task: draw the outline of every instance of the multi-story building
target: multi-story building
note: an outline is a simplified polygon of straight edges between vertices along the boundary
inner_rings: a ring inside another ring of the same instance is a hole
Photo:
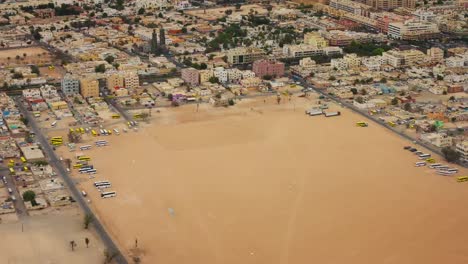
[[[149,8],[162,9],[167,7],[171,5],[171,1],[165,0],[138,0],[135,2],[135,6],[139,9],[140,8]]]
[[[283,55],[287,57],[291,57],[298,58],[308,57],[320,55],[337,55],[342,54],[342,49],[338,47],[330,47],[320,48],[320,49],[310,45],[300,44],[298,45],[284,45],[283,48]]]
[[[419,64],[425,61],[426,55],[422,52],[418,50],[410,49],[412,50],[405,50],[401,51],[397,50],[391,50],[383,53],[382,58],[383,62],[396,68],[408,66],[413,66],[417,64]]]
[[[388,36],[393,39],[410,40],[414,40],[429,39],[434,38],[438,36],[440,32],[438,28],[437,24],[425,21],[406,21],[404,22],[395,22],[389,23],[388,30]]]
[[[463,141],[457,144],[456,145],[456,150],[459,154],[460,152],[460,160],[464,161],[468,161],[468,142],[467,140],[463,140]]]
[[[284,70],[285,68],[284,63],[275,61],[267,60],[258,60],[253,63],[252,70],[255,74],[258,77],[262,78],[267,75],[275,77],[283,76],[284,74]]]
[[[228,72],[222,67],[216,67],[218,68],[214,68],[213,72],[213,76],[217,78],[218,78],[219,82],[223,83],[227,83],[228,81]]]
[[[244,64],[248,64],[265,56],[265,52],[261,49],[252,47],[247,48],[245,47],[241,47],[237,48],[231,49],[227,51],[227,60],[230,64],[235,65]]]
[[[361,59],[355,54],[347,54],[342,58],[332,59],[331,62],[331,67],[340,70],[353,69],[359,67],[361,63]]]
[[[446,66],[451,68],[464,67],[465,60],[461,57],[457,56],[454,56],[447,58],[445,61]]]
[[[213,77],[213,71],[211,70],[200,70],[199,73],[199,79],[200,83],[208,82],[211,77]]]
[[[112,91],[116,90],[114,89],[123,88],[124,86],[124,79],[121,74],[117,73],[113,73],[106,78],[107,84],[107,88]]]
[[[200,81],[199,74],[198,70],[197,70],[193,68],[185,68],[181,70],[181,77],[186,83],[194,86],[199,85]]]
[[[241,80],[242,78],[242,71],[236,68],[232,68],[234,69],[228,69],[228,78],[229,82],[234,83],[235,83]]]
[[[345,11],[352,14],[360,16],[368,16],[371,8],[370,6],[360,3],[349,0],[330,0],[329,5],[331,7],[336,9]]]
[[[451,146],[452,144],[452,137],[449,136],[445,134],[439,133],[428,133],[426,134],[422,134],[421,136],[421,140],[429,143],[441,148]]]
[[[23,90],[22,91],[22,96],[26,99],[42,99],[41,93],[39,89],[25,89]]]
[[[306,58],[304,58],[299,61],[299,66],[307,70],[311,70],[316,66],[316,62],[310,58],[308,57]]]
[[[124,78],[124,82],[125,88],[130,89],[135,89],[139,87],[139,77],[137,73],[135,72],[126,72],[123,77]]]
[[[418,20],[431,21],[435,20],[436,16],[437,17],[435,13],[434,15],[434,12],[422,9],[419,9],[412,13]]]
[[[373,71],[379,71],[381,67],[382,63],[382,59],[381,56],[374,56],[370,57],[364,58],[362,60],[362,65],[366,67],[368,70]]]
[[[444,52],[442,49],[435,47],[433,47],[427,50],[427,55],[431,60],[433,62],[440,62],[443,60],[444,56]]]
[[[99,83],[97,79],[91,78],[84,78],[80,80],[80,91],[81,95],[85,98],[92,97],[99,97]]]
[[[242,79],[252,78],[256,76],[254,72],[250,70],[246,70],[242,72]]]
[[[394,9],[400,7],[409,8],[413,9],[416,5],[416,0],[357,0],[357,2],[360,2],[379,10],[389,10]]]
[[[75,78],[70,75],[65,75],[61,82],[61,86],[62,92],[66,95],[70,95],[79,94],[80,90],[80,84],[79,80]]]
[[[311,33],[306,33],[304,36],[304,44],[305,44],[317,47],[318,48],[323,48],[328,46],[328,43],[326,39],[321,36],[318,32],[309,32]]]

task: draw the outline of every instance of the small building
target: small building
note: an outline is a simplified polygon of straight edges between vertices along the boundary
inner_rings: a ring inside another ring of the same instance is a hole
[[[29,144],[31,145],[28,145],[20,147],[20,149],[26,159],[27,160],[31,162],[37,161],[41,161],[45,160],[45,157],[42,151],[38,146],[34,144]]]

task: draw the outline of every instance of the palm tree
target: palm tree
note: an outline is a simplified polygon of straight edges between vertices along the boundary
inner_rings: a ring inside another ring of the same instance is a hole
[[[85,242],[87,249],[90,241],[89,238],[85,237]]]
[[[26,57],[28,55],[25,53],[23,53],[23,57]]]
[[[70,241],[70,243],[72,251],[74,251],[74,248],[76,245],[75,241],[71,240],[73,241]]]

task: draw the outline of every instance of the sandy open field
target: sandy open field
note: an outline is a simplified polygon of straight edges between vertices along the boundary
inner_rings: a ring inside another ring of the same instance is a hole
[[[414,168],[416,157],[402,148],[407,142],[373,123],[367,128],[356,127],[354,123],[362,118],[342,108],[343,116],[330,118],[305,116],[304,111],[309,103],[297,98],[278,107],[270,97],[265,104],[261,98],[256,102],[245,101],[229,109],[214,109],[204,104],[196,114],[194,106],[162,110],[151,125],[139,131],[105,138],[111,142],[110,146],[85,152],[91,156],[99,174],[95,179],[82,182],[79,187],[88,191],[94,209],[122,249],[128,252],[134,245],[135,237],[144,253],[144,263],[253,263],[257,264],[344,263],[430,264],[449,263],[468,263],[468,230],[464,227],[468,220],[468,212],[464,205],[468,198],[467,183],[457,183],[454,178],[438,176],[430,168]],[[118,197],[102,200],[92,185],[94,180],[110,180]],[[62,148],[62,155],[74,155]],[[463,169],[458,175],[467,174]]]
[[[95,235],[89,231],[83,229],[82,222],[82,215],[77,214],[77,209],[72,210],[70,209],[65,212],[61,212],[57,214],[49,215],[31,216],[23,222],[6,223],[0,224],[0,249],[1,254],[0,259],[0,263],[5,264],[22,264],[26,263],[49,264],[68,263],[72,264],[93,263],[102,263],[104,247]],[[71,252],[70,241],[74,240],[77,244],[75,251]],[[89,248],[87,248],[84,240],[87,236],[90,240]]]
[[[39,65],[48,64],[53,61],[53,56],[46,50],[42,48],[38,47],[26,47],[28,48],[23,48],[4,50],[0,51],[0,65],[19,65],[34,64]],[[15,58],[19,55],[19,59]]]

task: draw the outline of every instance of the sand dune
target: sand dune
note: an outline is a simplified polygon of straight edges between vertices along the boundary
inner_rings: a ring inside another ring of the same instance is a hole
[[[409,143],[373,123],[367,129],[354,126],[361,118],[341,108],[344,116],[331,118],[306,116],[303,112],[308,103],[297,100],[294,112],[291,105],[278,106],[254,102],[246,102],[229,109],[203,109],[196,114],[191,106],[168,110],[156,117],[152,125],[135,132],[106,138],[112,143],[108,148],[94,149],[88,153],[99,172],[97,180],[109,179],[119,195],[115,198],[101,200],[90,179],[80,185],[90,193],[93,207],[124,250],[131,249],[136,237],[145,254],[144,263],[279,263],[399,263],[468,263],[468,253],[465,249],[468,239],[468,232],[463,228],[468,219],[468,211],[464,209],[464,201],[468,200],[467,184],[457,183],[453,178],[437,176],[430,168],[414,168],[415,156],[401,148]],[[252,106],[261,109],[261,113],[249,110]],[[174,214],[169,214],[169,208],[173,208]]]

